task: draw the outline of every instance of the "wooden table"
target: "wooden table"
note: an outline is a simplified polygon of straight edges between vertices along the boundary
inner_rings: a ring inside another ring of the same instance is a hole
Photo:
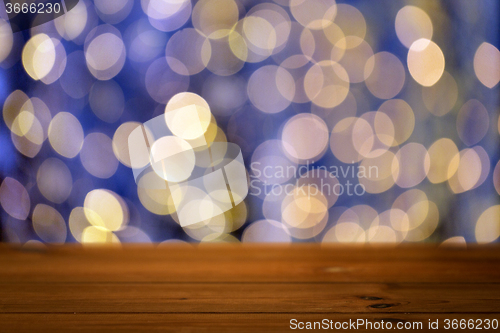
[[[500,319],[500,247],[439,248],[432,245],[418,245],[391,247],[320,246],[315,244],[277,245],[172,245],[166,247],[126,246],[119,248],[64,246],[41,248],[25,248],[0,245],[0,331],[65,331],[69,330],[98,331],[120,330],[178,332],[238,332],[289,331],[292,318],[302,323],[326,320],[333,324],[364,319],[373,323],[390,322],[393,327],[421,322],[425,332],[429,321],[439,320],[441,329],[447,319]]]

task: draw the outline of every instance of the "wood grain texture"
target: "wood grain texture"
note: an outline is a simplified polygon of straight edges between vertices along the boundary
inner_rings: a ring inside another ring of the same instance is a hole
[[[321,246],[314,244],[299,244],[291,246],[265,245],[210,245],[196,246],[172,244],[166,247],[127,246],[122,248],[82,247],[70,245],[44,248],[25,248],[0,245],[0,331],[62,331],[73,329],[88,331],[116,329],[203,332],[221,332],[290,331],[289,322],[293,317],[303,321],[328,319],[343,320],[363,318],[372,320],[423,321],[438,319],[500,318],[500,248],[496,246],[470,247],[466,250],[457,248],[440,248],[430,245],[418,245],[391,247]]]

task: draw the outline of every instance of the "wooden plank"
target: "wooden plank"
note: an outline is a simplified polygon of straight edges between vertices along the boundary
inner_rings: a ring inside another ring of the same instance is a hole
[[[389,320],[393,323],[419,321],[427,323],[429,319],[500,319],[500,251],[498,246],[471,247],[467,250],[455,248],[441,248],[431,245],[404,245],[395,249],[385,246],[319,246],[315,244],[299,244],[291,246],[263,245],[239,245],[169,246],[162,248],[127,246],[120,248],[84,248],[80,246],[51,246],[42,249],[0,246],[0,331],[60,331],[159,330],[170,332],[223,332],[290,331],[290,319],[295,318],[301,321],[320,321],[325,318],[337,321],[368,319],[372,321]]]
[[[438,321],[440,331],[444,331],[445,320],[474,320],[474,323],[480,324],[478,320],[483,320],[483,332],[497,331],[492,329],[484,330],[484,319],[499,319],[499,314],[439,314],[429,313],[407,314],[339,314],[335,313],[315,314],[282,313],[276,314],[243,314],[225,313],[149,314],[102,314],[98,313],[74,314],[0,314],[0,320],[2,327],[2,332],[35,332],[46,331],[55,332],[80,331],[103,332],[115,331],[146,332],[154,331],[169,332],[240,332],[244,333],[265,332],[292,332],[290,321],[292,319],[302,322],[320,322],[324,319],[330,321],[343,323],[360,319],[371,322],[372,326],[383,321],[386,328],[389,322],[395,332],[398,324],[415,329],[409,331],[429,332],[437,330],[428,330],[429,320]],[[356,331],[364,332],[375,331],[363,323]],[[306,331],[297,329],[294,331]],[[421,325],[422,329],[417,329]],[[376,331],[384,331],[380,329]]]
[[[0,313],[23,312],[44,313],[49,312],[68,313],[79,312],[116,313],[139,312],[148,313],[231,312],[254,313],[304,312],[325,313],[376,313],[385,312],[400,313],[425,311],[438,313],[443,312],[465,313],[480,312],[500,312],[500,286],[496,284],[444,284],[436,283],[414,284],[326,283],[153,283],[48,283],[22,283],[0,284]]]
[[[198,247],[186,246],[174,246],[152,250],[134,245],[122,249],[104,248],[84,248],[76,246],[50,247],[44,250],[28,250],[3,246],[0,251],[0,283],[19,282],[37,282],[50,281],[55,283],[68,282],[254,282],[357,282],[404,283],[419,282],[462,283],[500,283],[500,253],[498,246],[480,247],[471,247],[467,250],[420,245],[414,246],[401,246],[396,249],[388,247],[341,247],[337,246],[321,247],[317,245],[298,244],[291,247],[273,246],[247,246],[207,245]]]

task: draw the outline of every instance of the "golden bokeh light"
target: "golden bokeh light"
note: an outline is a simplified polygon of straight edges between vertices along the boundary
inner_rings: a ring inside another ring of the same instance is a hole
[[[412,6],[405,6],[398,11],[395,21],[395,27],[398,38],[402,44],[408,48],[416,41],[422,38],[430,40],[433,35],[433,27],[431,19],[425,11],[418,7]]]
[[[16,90],[8,96],[3,106],[3,116],[5,123],[11,131],[11,138],[14,145],[19,152],[24,155],[31,158],[35,157],[41,149],[43,141],[47,138],[49,124],[51,120],[51,114],[46,104],[40,99],[35,97],[30,99],[21,90]]]
[[[45,125],[45,131],[39,119],[35,115],[35,111],[33,103],[33,100],[29,99],[22,107],[20,112],[13,121],[11,130],[11,138],[14,145],[19,152],[24,155],[31,158],[35,157],[41,149],[43,141],[46,137],[47,130]],[[38,113],[44,121],[44,126],[50,119],[50,114],[44,114],[42,110],[47,111],[47,109],[40,109]],[[39,106],[44,105],[42,101]]]
[[[258,19],[263,19],[272,26],[272,31],[267,28],[270,34],[275,34],[275,41],[272,49],[269,47],[256,49],[249,45],[250,50],[255,53],[260,53],[265,56],[267,52],[271,52],[274,54],[283,50],[289,40],[291,29],[291,21],[287,12],[280,6],[270,3],[262,3],[253,7],[248,11],[247,16],[248,17],[252,16]],[[262,30],[257,33],[257,36],[261,34]],[[244,27],[244,31],[249,30]],[[272,41],[268,37],[268,42]]]
[[[180,224],[183,226],[200,223],[204,221],[208,221],[214,219],[221,219],[224,226],[226,218],[223,213],[231,208],[231,200],[226,189],[222,188],[223,181],[215,181],[206,176],[199,180],[206,185],[211,179],[212,188],[203,189],[195,182],[192,183],[188,182],[177,184],[169,184],[173,201],[177,209],[177,214],[179,221],[185,221],[185,224]],[[211,176],[216,177],[219,175],[215,173]]]
[[[108,80],[114,77],[120,72],[124,65],[126,57],[126,53],[125,46],[122,39],[121,34],[117,29],[109,25],[101,25],[90,32],[85,43],[85,55],[87,66],[92,75],[99,80]]]
[[[51,145],[54,150],[61,155],[68,158],[73,158],[79,153],[83,145],[84,139],[84,133],[81,124],[75,116],[67,112],[60,112],[51,120],[48,132],[48,138]]]
[[[249,15],[242,20],[242,32],[241,36],[245,39],[246,45],[250,51],[263,56],[268,56],[272,54],[277,44],[277,38],[276,31],[271,23],[264,18],[254,15]]]
[[[45,34],[39,34],[32,37],[25,45],[22,56],[23,65],[27,73],[35,80],[40,80],[46,76],[52,69],[55,64],[56,56],[55,46],[51,38]]]
[[[126,122],[121,124],[115,132],[113,136],[112,143],[113,152],[118,160],[124,165],[128,167],[132,167],[129,150],[128,141],[129,136],[133,130],[134,130],[139,126],[141,126],[141,124],[137,122]]]
[[[199,95],[191,93],[179,93],[171,98],[165,109],[165,119],[168,127],[173,134],[185,140],[194,140],[201,137],[205,134],[211,123],[212,117],[208,103]]]
[[[11,128],[12,132],[19,136],[26,136],[30,131],[33,126],[41,126],[39,122],[37,124],[36,121],[37,121],[33,113],[29,111],[24,110],[19,113],[19,114],[14,120],[14,121]]]
[[[327,200],[321,192],[316,188],[312,186],[305,186],[301,188],[297,187],[284,198],[282,205],[282,222],[292,227],[307,229],[319,223],[327,213],[328,204]]]
[[[119,230],[127,225],[129,217],[128,214],[128,209],[122,198],[112,191],[101,189],[91,190],[86,196],[84,203],[84,213],[86,218],[91,225],[109,231],[115,231]]]
[[[17,150],[22,154],[27,157],[34,158],[40,151],[42,147],[43,139],[43,130],[40,123],[37,118],[32,118],[33,122],[29,130],[25,135],[19,136],[13,132],[11,132],[11,138],[12,142]]]
[[[317,236],[325,227],[328,220],[328,201],[320,190],[314,186],[307,185],[300,187],[295,187],[287,193],[281,204],[281,220],[286,230],[292,237],[300,239],[308,239]]]
[[[39,204],[34,208],[32,218],[33,228],[38,236],[45,242],[52,243],[61,244],[65,242],[67,237],[67,229],[66,224],[63,218],[59,212],[52,207],[44,204]]]
[[[189,178],[195,166],[195,155],[194,151],[189,143],[181,138],[173,136],[165,136],[155,141],[151,147],[151,164],[154,171],[164,180],[172,182],[180,182]]]
[[[456,236],[445,239],[440,245],[440,247],[454,247],[454,248],[458,247],[465,248],[467,247],[465,238],[461,236]]]
[[[476,241],[479,243],[490,243],[495,241],[500,235],[500,205],[495,205],[485,210],[479,217],[476,223],[475,233]]]
[[[120,242],[117,236],[112,232],[104,228],[97,226],[90,226],[85,228],[82,234],[82,243],[87,245],[90,244],[119,244]]]
[[[329,136],[329,132],[327,127],[323,120],[317,116],[310,114],[300,114],[291,118],[285,123],[281,138],[283,145],[284,151],[291,160],[302,164],[306,162],[313,163],[322,157],[328,148]]]
[[[36,97],[29,99],[27,95],[20,90],[16,90],[8,96],[3,106],[3,117],[6,125],[11,131],[11,137],[16,149],[24,155],[30,157],[34,157],[39,151],[43,142],[47,137],[48,127],[51,120],[51,115],[49,109],[43,101]]]
[[[85,1],[79,1],[73,9],[64,15],[60,16],[54,20],[55,27],[60,36],[67,40],[75,40],[80,37],[83,33],[88,23],[89,15],[86,5]]]
[[[3,112],[4,120],[6,124],[13,133],[20,137],[26,137],[31,141],[40,145],[47,137],[48,127],[51,119],[51,115],[47,106],[43,101],[36,97],[29,99],[25,94],[18,90],[17,90],[8,97],[4,105]],[[42,132],[41,139],[39,137],[39,132]],[[21,106],[20,104],[24,102]]]
[[[155,28],[161,31],[167,32],[177,30],[186,23],[191,13],[192,7],[191,1],[187,0],[163,1],[165,0],[141,0],[141,6],[144,12],[148,17],[149,23]]]
[[[482,170],[482,161],[478,154],[474,149],[466,148],[455,155],[450,164],[448,174],[451,174],[456,165],[458,160],[458,166],[453,176],[449,177],[448,183],[452,192],[458,194],[473,189],[480,179]]]
[[[238,22],[239,12],[238,4],[233,0],[202,0],[197,2],[192,11],[192,21],[194,28],[201,32],[206,36],[213,39],[219,39],[226,36],[230,33],[231,28]]]
[[[224,159],[224,155],[227,151],[227,138],[224,132],[217,124],[213,116],[209,125],[206,131],[201,137],[196,140],[188,141],[198,155],[196,161],[196,165],[203,167],[208,167],[215,165],[219,163]],[[217,148],[216,150],[212,150],[214,144],[216,144]],[[207,155],[206,148],[210,149],[210,153]],[[210,155],[212,155],[210,162]]]
[[[15,133],[19,135],[23,135],[21,130],[15,126],[13,126],[15,121],[21,112],[27,111],[34,114],[34,109],[31,101],[27,95],[23,91],[19,90],[15,90],[5,99],[2,110],[3,114],[3,119],[8,128]]]
[[[432,86],[438,82],[444,72],[445,64],[445,60],[443,52],[437,44],[430,40],[425,38],[422,38],[412,43],[409,49],[407,59],[407,63],[409,71],[414,80],[423,86],[428,87]]]
[[[430,162],[429,170],[427,174],[427,177],[431,183],[435,184],[444,182],[450,179],[456,172],[459,165],[457,156],[459,152],[455,143],[450,138],[440,138],[433,143],[429,148],[428,151]]]
[[[476,51],[473,62],[474,68],[475,73],[479,81],[484,85],[489,88],[493,88],[499,83],[500,79],[500,51],[493,45],[487,42],[483,42]]]
[[[86,216],[85,211],[86,208],[80,207],[76,207],[72,209],[72,210],[69,216],[68,227],[73,237],[77,242],[82,243],[82,236],[85,229],[91,225]],[[88,214],[92,214],[90,211]]]
[[[310,186],[308,186],[302,189],[295,188],[293,192],[286,197],[282,204],[282,217],[283,221],[293,227],[307,228],[316,223],[321,219],[326,212],[327,208],[327,200],[318,190]],[[307,220],[309,214],[320,214],[316,219]],[[312,194],[310,190],[314,191]]]

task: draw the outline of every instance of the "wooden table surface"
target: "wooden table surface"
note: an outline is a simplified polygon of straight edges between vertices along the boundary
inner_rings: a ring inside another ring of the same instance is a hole
[[[25,248],[0,245],[0,331],[102,331],[114,330],[180,332],[273,332],[290,331],[290,319],[301,323],[330,320],[334,323],[361,319],[373,322],[390,322],[393,326],[421,322],[426,332],[429,319],[438,320],[441,328],[446,319],[500,320],[500,248],[493,246],[461,248],[444,248],[431,245],[413,245],[393,247],[320,246],[315,244],[277,245],[231,245],[219,244],[194,246],[173,244],[165,247],[125,246],[121,248],[83,247],[67,245],[44,248]]]

